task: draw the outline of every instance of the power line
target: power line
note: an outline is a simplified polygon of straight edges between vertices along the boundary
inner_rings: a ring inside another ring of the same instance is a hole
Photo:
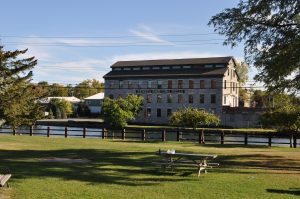
[[[100,38],[104,39],[109,38],[113,39],[120,38],[139,38],[142,36],[134,35],[126,35],[108,36],[30,36],[12,35],[0,35],[0,37],[5,38],[40,38],[59,39],[69,39],[67,38],[74,39],[89,39],[87,38],[93,39]],[[218,35],[218,33],[211,32],[209,33],[195,33],[177,34],[146,34],[143,36],[152,36],[169,37],[174,37],[191,36],[195,36],[214,35]]]

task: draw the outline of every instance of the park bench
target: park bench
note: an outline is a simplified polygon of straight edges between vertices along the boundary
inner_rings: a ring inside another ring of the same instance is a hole
[[[171,168],[172,170],[176,167],[188,167],[197,168],[198,178],[200,175],[201,171],[203,171],[207,174],[207,168],[212,168],[220,165],[218,164],[220,163],[209,163],[208,161],[213,159],[217,157],[217,155],[203,154],[197,154],[177,153],[169,153],[165,151],[160,151],[156,153],[156,154],[164,158],[158,161],[152,162],[155,165],[161,166],[162,170],[165,172],[167,168]]]
[[[3,171],[1,175],[0,173],[0,187],[4,187],[6,185],[8,188],[9,186],[8,181],[11,177],[12,176],[10,171],[9,170],[5,170],[4,173]]]

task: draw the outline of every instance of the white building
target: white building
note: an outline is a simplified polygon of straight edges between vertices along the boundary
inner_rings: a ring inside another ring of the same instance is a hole
[[[98,93],[94,95],[88,97],[84,99],[84,103],[87,105],[90,110],[92,114],[99,114],[101,113],[101,109],[104,97],[104,93],[102,92],[100,93]]]

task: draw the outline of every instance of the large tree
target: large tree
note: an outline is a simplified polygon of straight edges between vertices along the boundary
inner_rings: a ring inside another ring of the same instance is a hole
[[[260,81],[263,81],[270,90],[280,89],[279,90],[287,89],[295,91],[300,89],[300,13],[300,0],[241,0],[239,4],[234,8],[226,9],[220,13],[212,17],[208,24],[214,26],[216,32],[226,37],[224,44],[234,47],[239,43],[244,42],[244,49],[246,61],[253,64],[258,68],[259,72],[255,78]]]
[[[16,127],[21,125],[34,123],[38,119],[42,116],[42,107],[34,102],[43,95],[43,91],[30,84],[32,76],[32,72],[28,70],[30,70],[37,64],[37,60],[33,57],[27,58],[19,58],[20,56],[25,54],[27,50],[4,51],[2,46],[0,46],[0,119],[4,119],[6,123]]]

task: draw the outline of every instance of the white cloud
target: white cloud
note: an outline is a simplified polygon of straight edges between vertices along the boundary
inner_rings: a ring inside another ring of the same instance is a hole
[[[142,30],[136,30],[132,29],[128,30],[135,35],[144,39],[152,42],[161,43],[172,44],[172,43],[168,41],[163,39],[156,34],[154,32],[149,26],[144,25],[140,25],[140,29]]]

